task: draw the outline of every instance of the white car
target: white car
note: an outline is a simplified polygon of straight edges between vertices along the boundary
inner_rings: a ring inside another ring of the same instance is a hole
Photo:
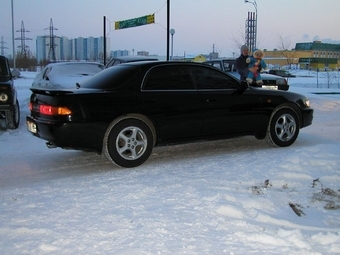
[[[232,58],[221,58],[219,59],[209,60],[202,63],[207,64],[219,69],[232,75],[238,79],[240,78],[240,76],[236,70],[235,63],[236,65],[236,59]],[[280,76],[270,74],[262,73],[261,76],[264,83],[261,87],[266,89],[283,90],[287,91],[289,88],[289,86],[286,79]]]
[[[57,63],[51,63],[45,66],[42,71],[37,74],[32,84],[32,87],[37,88],[61,89],[66,88],[75,88],[76,84],[88,78],[93,76],[98,73],[104,69],[104,65],[100,63],[96,62],[59,62]]]

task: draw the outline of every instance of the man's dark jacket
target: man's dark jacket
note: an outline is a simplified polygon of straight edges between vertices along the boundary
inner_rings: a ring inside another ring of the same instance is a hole
[[[245,81],[248,75],[249,70],[248,69],[248,63],[246,63],[246,58],[247,60],[248,56],[245,56],[241,54],[236,60],[236,67],[237,71],[240,75],[240,79],[241,81]]]

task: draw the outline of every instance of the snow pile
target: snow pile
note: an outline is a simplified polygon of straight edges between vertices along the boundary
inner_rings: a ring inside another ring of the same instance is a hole
[[[320,79],[321,88],[316,88],[316,76],[289,78],[290,90],[308,95],[315,110],[313,125],[301,130],[297,141],[289,148],[276,148],[250,137],[169,147],[156,148],[148,161],[142,166],[132,169],[123,169],[113,166],[103,157],[95,154],[77,151],[57,149],[47,150],[44,141],[34,137],[26,131],[25,117],[28,113],[29,87],[35,75],[31,73],[23,73],[21,78],[15,81],[18,91],[22,114],[19,130],[0,130],[0,245],[2,254],[302,254],[340,254],[340,131],[340,92],[335,82],[328,90],[326,78]],[[333,92],[330,94],[313,94],[316,92]]]

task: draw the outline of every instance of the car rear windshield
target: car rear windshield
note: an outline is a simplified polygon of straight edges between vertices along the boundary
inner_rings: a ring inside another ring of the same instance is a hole
[[[67,63],[69,64],[60,65],[53,67],[52,66],[53,71],[56,75],[60,74],[65,75],[69,74],[73,75],[78,74],[86,74],[93,75],[103,70],[104,68],[104,66],[99,64],[85,63]]]
[[[80,83],[80,87],[82,88],[105,89],[115,89],[120,87],[125,84],[130,80],[138,73],[139,69],[137,66],[132,66],[119,65],[106,69],[95,75],[95,76]]]

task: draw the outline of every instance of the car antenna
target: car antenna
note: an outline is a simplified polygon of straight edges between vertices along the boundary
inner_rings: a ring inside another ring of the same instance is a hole
[[[76,88],[79,89],[81,87],[79,83],[77,81],[76,86]]]

